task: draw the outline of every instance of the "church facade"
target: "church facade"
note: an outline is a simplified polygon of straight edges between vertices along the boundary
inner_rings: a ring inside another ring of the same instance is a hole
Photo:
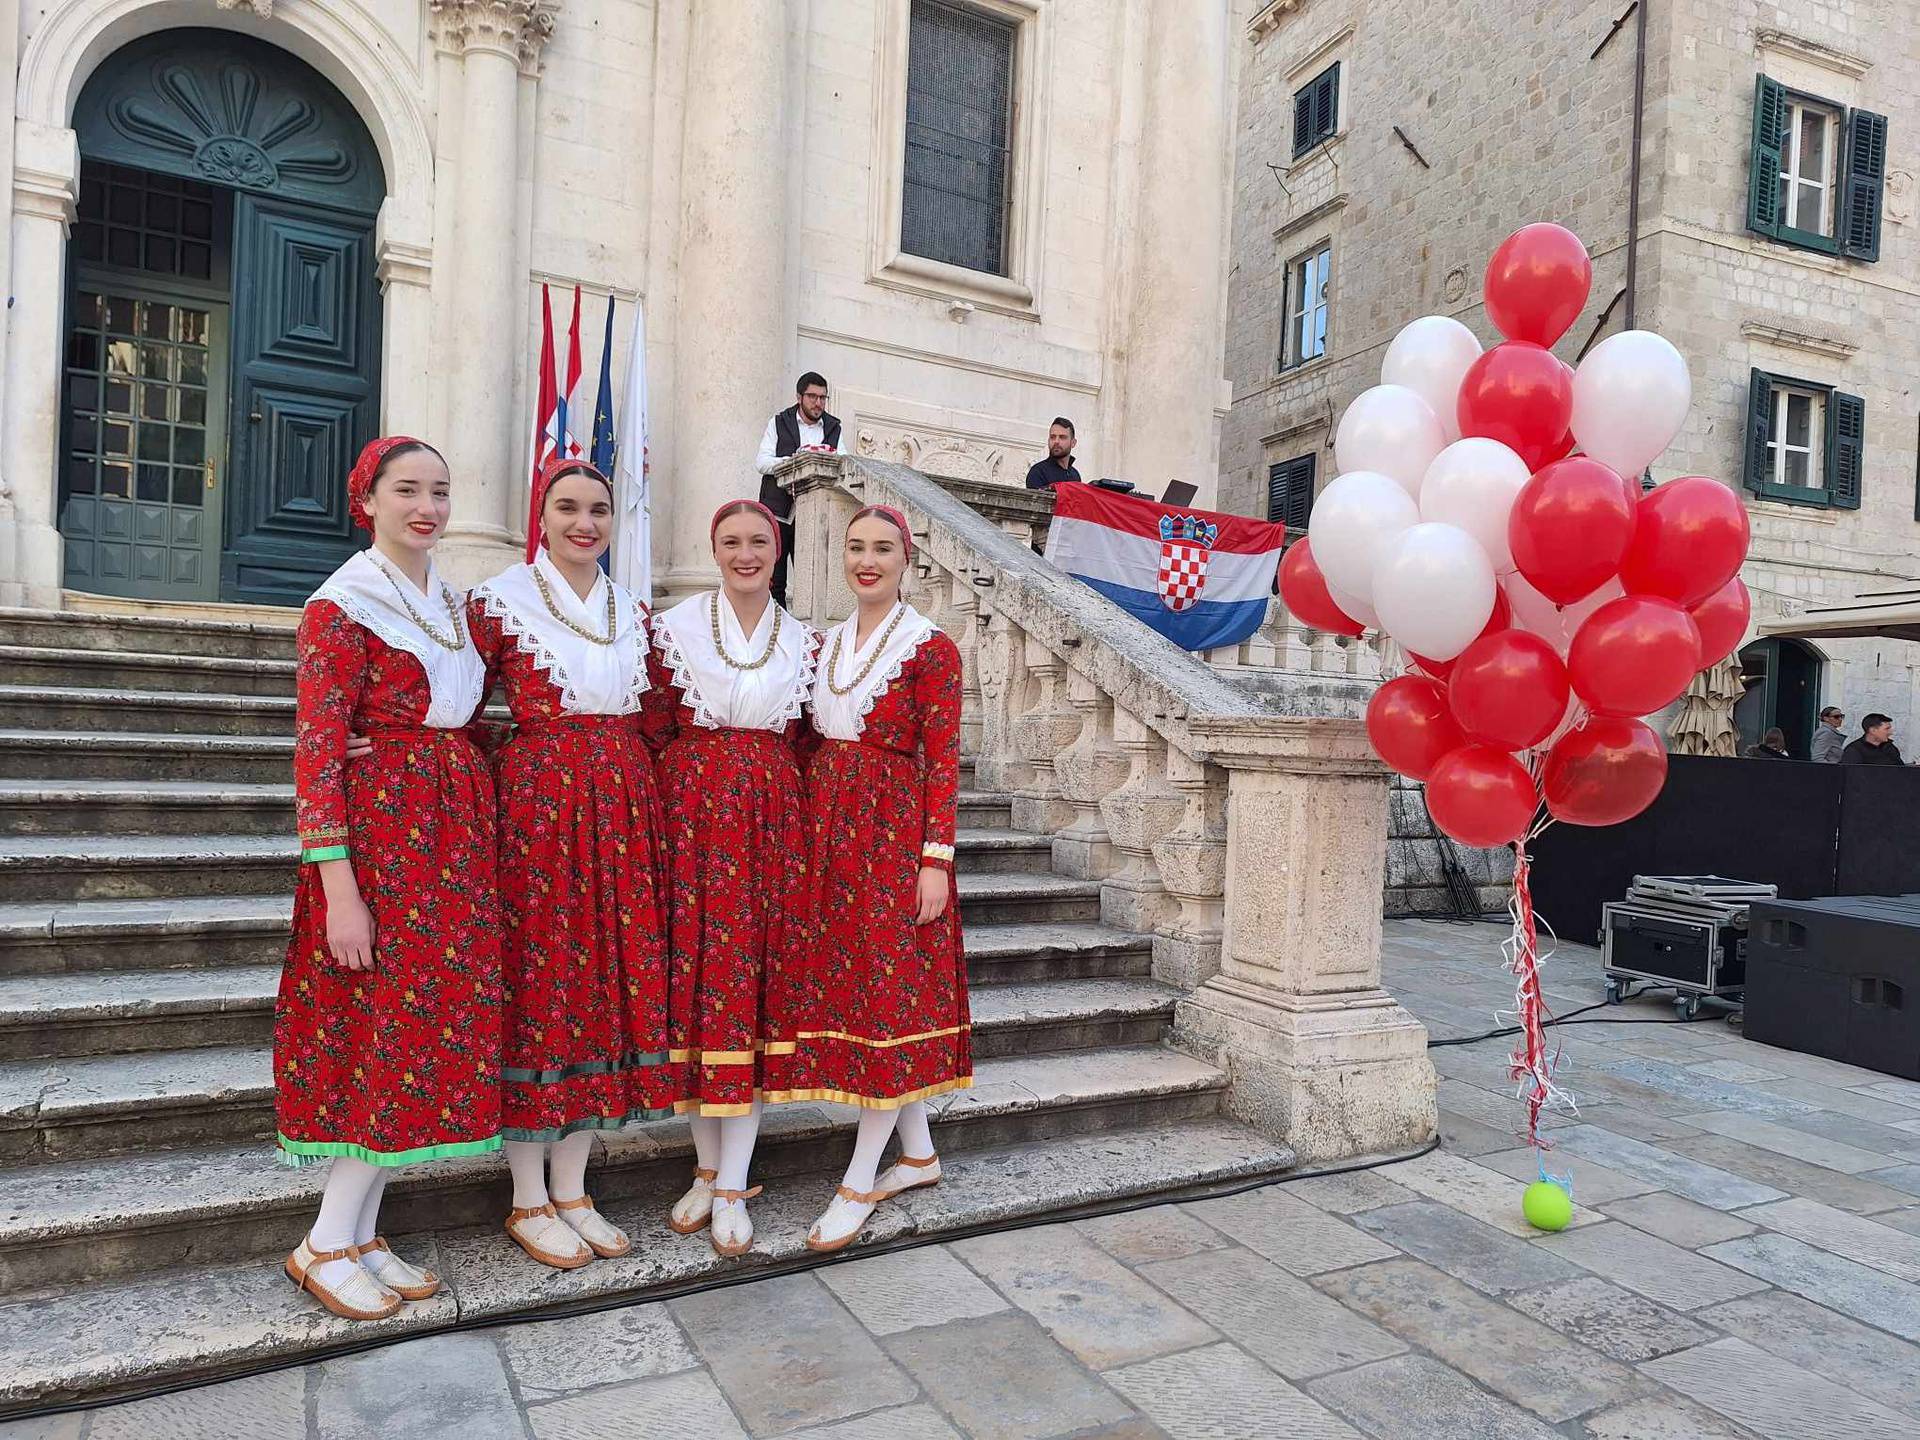
[[[353,546],[343,481],[357,447],[375,433],[416,433],[442,448],[454,474],[454,520],[443,549],[450,578],[469,584],[513,559],[523,539],[542,282],[550,287],[562,347],[575,284],[582,288],[583,369],[597,372],[611,299],[616,394],[625,383],[634,305],[646,310],[655,577],[662,597],[698,587],[708,572],[706,518],[727,497],[754,493],[754,442],[803,369],[825,373],[852,449],[945,475],[1018,485],[1056,414],[1076,423],[1082,474],[1125,476],[1151,491],[1190,478],[1210,501],[1228,395],[1221,371],[1234,79],[1225,0],[490,0],[6,0],[0,11],[0,78],[11,107],[0,262],[11,283],[0,361],[0,603],[56,606],[90,594],[143,604],[294,606]]]

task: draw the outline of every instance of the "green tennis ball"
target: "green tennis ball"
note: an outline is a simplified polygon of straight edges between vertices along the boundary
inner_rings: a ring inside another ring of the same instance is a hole
[[[1526,1221],[1536,1229],[1552,1232],[1564,1230],[1573,1219],[1573,1206],[1569,1192],[1556,1183],[1543,1180],[1529,1185],[1523,1195],[1522,1209]]]

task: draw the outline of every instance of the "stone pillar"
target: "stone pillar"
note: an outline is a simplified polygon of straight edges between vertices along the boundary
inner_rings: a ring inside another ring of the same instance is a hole
[[[0,603],[55,608],[60,604],[62,549],[57,526],[61,380],[64,346],[62,323],[67,240],[78,198],[79,154],[74,130],[12,120],[14,135],[8,331],[3,410],[0,420],[0,526],[10,520],[10,544],[0,548]]]
[[[1165,890],[1179,903],[1180,912],[1156,932],[1153,945],[1153,974],[1162,981],[1190,991],[1217,974],[1221,965],[1227,847],[1225,815],[1228,789],[1224,772],[1172,749],[1168,750],[1168,785],[1185,798],[1186,810],[1178,825],[1151,848]]]
[[[1063,797],[1054,769],[1056,758],[1079,736],[1081,719],[1065,701],[1065,666],[1042,642],[1030,636],[1025,638],[1025,661],[1032,699],[1030,707],[1015,716],[1010,730],[1013,748],[1026,767],[1024,782],[1013,787],[1011,807],[1012,828],[1029,833],[1050,834],[1074,819],[1074,807]]]
[[[1154,856],[1154,847],[1178,825],[1187,803],[1167,782],[1168,748],[1165,741],[1143,722],[1116,706],[1113,718],[1114,745],[1128,758],[1130,769],[1126,782],[1099,801],[1118,867],[1102,881],[1101,918],[1104,923],[1140,933],[1154,933],[1178,913],[1178,903],[1166,893]]]
[[[431,434],[432,399],[429,390],[432,371],[431,227],[396,213],[391,198],[382,207],[376,231],[376,264],[384,300],[383,323],[385,351],[382,373],[384,391],[380,427],[382,433]]]
[[[1143,0],[1147,33],[1147,82],[1139,147],[1125,334],[1111,338],[1108,356],[1120,371],[1119,450],[1106,473],[1132,480],[1144,491],[1158,495],[1172,478],[1200,486],[1199,504],[1214,503],[1218,411],[1228,400],[1222,357],[1223,292],[1230,183],[1228,150],[1230,82],[1228,0]]]
[[[1113,742],[1113,703],[1089,677],[1069,671],[1066,697],[1082,721],[1078,738],[1055,758],[1053,769],[1062,795],[1075,811],[1071,823],[1054,834],[1051,861],[1056,872],[1082,879],[1102,879],[1115,867],[1112,840],[1100,808],[1102,799],[1124,783],[1131,769],[1128,757]]]
[[[455,114],[440,117],[457,139],[452,198],[451,332],[436,349],[435,364],[446,375],[446,432],[436,438],[448,461],[455,483],[453,519],[441,548],[442,566],[454,584],[471,584],[516,559],[526,493],[527,436],[515,400],[514,377],[524,357],[526,275],[516,267],[519,204],[519,85],[522,68],[537,74],[539,55],[554,24],[557,0],[430,0],[439,47],[461,58],[460,96]]]
[[[1362,727],[1354,721],[1297,720],[1277,739],[1270,720],[1222,723],[1214,735],[1198,724],[1194,740],[1230,771],[1222,971],[1177,1005],[1174,1043],[1221,1066],[1230,1074],[1229,1111],[1295,1148],[1303,1161],[1317,1162],[1411,1147],[1431,1138],[1436,1126],[1435,1083],[1423,1026],[1380,987],[1381,898],[1389,796],[1387,771],[1369,751]]]
[[[707,526],[712,512],[727,499],[758,495],[753,458],[768,415],[792,402],[792,375],[784,374],[790,325],[787,265],[787,176],[807,158],[790,152],[788,138],[788,0],[699,0],[692,6],[681,158],[682,217],[680,230],[673,414],[673,472],[658,492],[666,502],[670,541],[667,566],[655,581],[661,604],[715,584]]]

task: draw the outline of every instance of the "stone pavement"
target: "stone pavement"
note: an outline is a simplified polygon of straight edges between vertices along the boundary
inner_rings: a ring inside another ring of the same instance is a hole
[[[1537,1167],[1513,1134],[1520,1108],[1505,1089],[1502,1041],[1439,1049],[1442,1150],[1377,1171],[1299,1181],[1243,1195],[942,1244],[579,1319],[428,1338],[356,1356],[49,1421],[0,1425],[2,1440],[266,1437],[565,1440],[795,1436],[815,1440],[932,1440],[1102,1436],[1654,1440],[1909,1440],[1920,1425],[1920,1085],[1751,1043],[1717,1019],[1693,1025],[1577,1025],[1558,1031],[1580,1115],[1553,1117],[1553,1168],[1573,1173],[1577,1223],[1561,1236],[1537,1236],[1519,1219],[1519,1190]],[[1511,997],[1493,926],[1390,922],[1386,982],[1440,1036],[1478,1033]],[[1566,1012],[1601,997],[1597,956],[1564,945],[1546,983],[1550,1002]],[[1649,1000],[1607,1014],[1663,1022],[1671,1009]]]

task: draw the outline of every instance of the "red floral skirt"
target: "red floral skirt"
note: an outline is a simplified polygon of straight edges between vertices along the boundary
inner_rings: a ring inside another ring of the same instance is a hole
[[[372,754],[347,764],[345,781],[351,862],[373,922],[375,966],[371,971],[349,971],[334,964],[326,945],[326,903],[317,865],[301,866],[291,934],[275,1012],[274,1059],[280,1158],[295,1165],[343,1155],[386,1166],[495,1149],[499,1146],[501,1023],[500,915],[495,884],[495,800],[487,762],[463,732],[422,727],[375,733]]]
[[[680,1070],[678,1108],[708,1115],[745,1114],[762,1089],[761,1066],[769,1047],[765,1019],[769,987],[777,988],[787,948],[798,865],[801,776],[791,747],[783,735],[766,730],[683,728],[657,765],[667,815],[670,884],[669,977],[671,1057]]]
[[[669,1114],[678,1094],[668,1061],[663,818],[651,760],[632,716],[567,716],[523,725],[498,758],[499,878],[505,930],[502,949],[506,1002],[502,1135],[509,1141],[551,1141],[584,1129],[615,1129],[629,1121]]]
[[[949,906],[938,920],[915,925],[924,820],[922,769],[918,757],[859,742],[826,741],[808,771],[804,866],[799,911],[806,930],[785,973],[776,1031],[795,1040],[794,1053],[768,1060],[768,1100],[827,1100],[885,1109],[971,1084],[971,1024],[958,898],[949,873]]]

